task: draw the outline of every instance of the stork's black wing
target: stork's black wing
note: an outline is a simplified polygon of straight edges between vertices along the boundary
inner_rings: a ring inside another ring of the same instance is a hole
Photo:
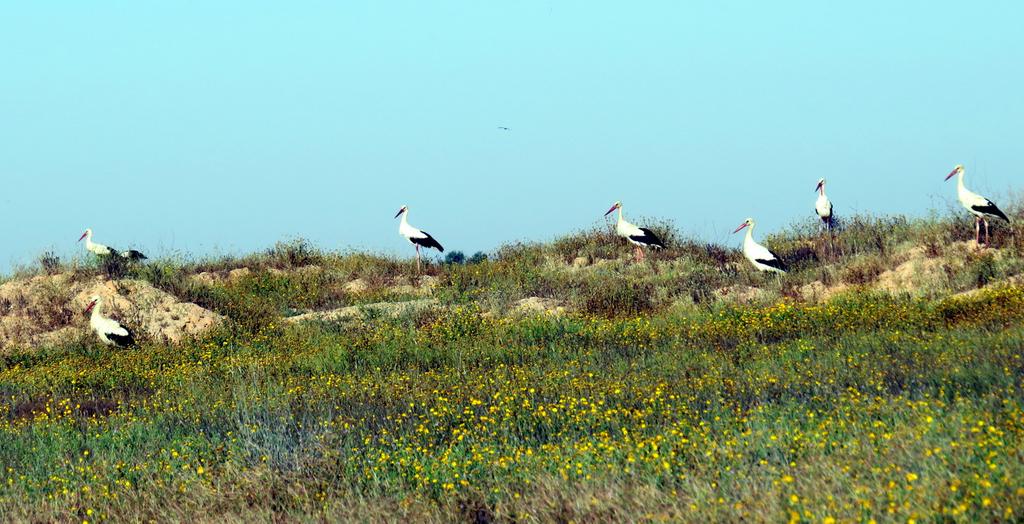
[[[417,237],[410,238],[410,241],[425,248],[434,248],[443,253],[444,249],[441,244],[437,241],[428,233],[422,230],[421,233],[426,236],[423,238],[415,238]]]
[[[1008,217],[991,201],[986,201],[986,204],[981,206],[972,206],[971,209],[980,213],[991,216],[1000,218],[1008,223],[1010,222]]]
[[[788,271],[788,268],[776,254],[771,253],[774,258],[770,259],[755,259],[755,261],[761,264],[783,271]]]
[[[133,249],[122,253],[121,254],[122,257],[132,261],[146,260],[148,258],[144,254],[139,251]]]
[[[127,335],[105,334],[106,338],[111,341],[116,345],[120,347],[130,347],[135,345],[136,343],[132,332],[126,328]]]
[[[643,235],[633,235],[629,236],[630,239],[638,243],[653,247],[664,248],[666,247],[662,241],[658,238],[656,234],[649,229],[645,228],[639,228]]]

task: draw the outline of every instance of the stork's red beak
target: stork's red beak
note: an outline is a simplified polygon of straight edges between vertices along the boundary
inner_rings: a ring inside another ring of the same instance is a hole
[[[955,168],[953,171],[948,174],[945,178],[945,180],[948,180],[958,173],[959,169],[960,168]]]
[[[822,187],[823,183],[821,182],[819,182],[816,187],[815,191],[819,191]]]
[[[396,218],[401,215],[404,211],[404,208],[398,211],[394,217],[395,218]]]
[[[86,232],[81,235],[81,237],[77,240],[80,241],[86,237],[87,236],[87,232]]]
[[[614,205],[603,215],[606,216],[611,213],[618,208],[618,205]]]
[[[90,303],[87,307],[84,312],[85,313],[87,314],[91,312],[91,311],[95,306],[97,302],[95,300],[91,302]]]
[[[739,232],[739,231],[748,226],[748,224],[749,223],[745,222],[743,223],[732,232],[734,233]]]

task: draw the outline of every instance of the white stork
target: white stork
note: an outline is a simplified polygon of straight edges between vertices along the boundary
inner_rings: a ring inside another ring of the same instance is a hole
[[[402,217],[399,227],[399,233],[416,246],[416,253],[417,271],[420,271],[420,248],[434,248],[443,253],[444,249],[440,243],[433,238],[430,234],[426,232],[411,226],[407,220],[408,210],[408,206],[402,206],[394,218]]]
[[[624,220],[622,210],[622,203],[617,201],[613,205],[605,214],[606,216],[614,211],[618,210],[618,215],[616,227],[616,233],[620,236],[625,238],[634,245],[634,257],[637,262],[642,262],[645,258],[643,247],[656,248],[665,248],[664,243],[650,229],[638,227]]]
[[[747,218],[740,226],[735,229],[733,233],[738,232],[743,229],[749,227],[747,231],[742,250],[745,257],[760,271],[767,271],[785,274],[787,268],[780,258],[765,247],[759,244],[753,240],[753,230],[755,226],[755,221],[751,218]]]
[[[90,326],[104,344],[122,347],[129,347],[135,345],[135,341],[132,332],[115,320],[102,316],[103,299],[98,295],[94,295],[85,311],[88,314],[91,310]]]
[[[971,213],[976,217],[976,245],[980,246],[980,226],[984,221],[985,229],[986,247],[989,243],[989,226],[988,219],[993,218],[1001,219],[1009,223],[1009,218],[990,200],[967,189],[964,184],[964,169],[962,165],[957,165],[952,172],[945,177],[947,181],[955,175],[957,176],[957,192],[960,203]]]
[[[86,250],[94,254],[103,257],[113,255],[133,261],[148,259],[144,254],[134,249],[121,252],[102,244],[92,242],[93,231],[89,228],[80,236],[79,241],[86,239],[85,246]]]
[[[827,230],[831,230],[833,223],[833,213],[832,215],[833,207],[831,202],[825,194],[825,178],[820,178],[817,184],[816,191],[819,193],[815,204],[815,211],[824,224]]]

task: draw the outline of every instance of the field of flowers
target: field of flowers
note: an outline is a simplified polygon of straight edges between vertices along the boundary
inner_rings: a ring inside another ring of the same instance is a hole
[[[409,318],[380,319],[358,327],[324,324],[291,325],[278,321],[235,323],[183,347],[152,344],[121,352],[90,344],[6,353],[0,359],[0,509],[5,520],[100,522],[115,520],[315,520],[610,521],[784,521],[829,522],[1020,521],[1024,510],[1024,289],[1005,285],[960,297],[917,298],[855,292],[819,305],[785,300],[759,307],[720,304],[710,308],[622,316],[579,313],[505,318],[485,314],[470,300],[452,300],[453,307]]]

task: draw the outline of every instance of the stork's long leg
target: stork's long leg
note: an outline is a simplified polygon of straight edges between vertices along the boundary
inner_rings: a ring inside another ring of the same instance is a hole
[[[983,219],[983,220],[985,227],[985,236],[986,240],[985,244],[987,248],[990,245],[989,234],[989,224],[987,220],[988,219]]]
[[[981,219],[980,217],[976,217],[976,246],[980,247],[980,231]]]
[[[825,223],[826,234],[828,242],[828,255],[830,258],[834,258],[834,245],[832,232],[830,220],[826,220]]]
[[[421,272],[420,253],[420,247],[417,243],[416,248],[416,255],[417,273]]]

